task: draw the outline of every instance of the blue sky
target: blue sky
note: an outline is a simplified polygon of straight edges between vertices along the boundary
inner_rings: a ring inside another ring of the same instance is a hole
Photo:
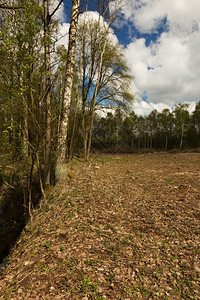
[[[116,24],[115,33],[120,44],[124,45],[124,53],[131,70],[132,74],[135,78],[132,84],[132,91],[135,96],[135,101],[133,108],[137,114],[148,114],[151,110],[156,109],[160,111],[165,108],[170,108],[179,103],[189,103],[191,111],[195,107],[195,103],[200,100],[200,0],[175,0],[171,1],[161,0],[123,0],[123,6],[120,18]],[[67,30],[70,19],[70,11],[71,1],[64,0],[65,10],[60,11],[60,17],[63,24],[62,29],[62,34]],[[89,0],[89,10],[95,10],[95,5],[94,0]]]

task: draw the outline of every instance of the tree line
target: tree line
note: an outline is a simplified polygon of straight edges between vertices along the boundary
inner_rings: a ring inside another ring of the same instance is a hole
[[[14,1],[0,1],[1,22],[0,27],[0,155],[15,164],[19,161],[27,176],[27,184],[29,188],[31,198],[31,185],[33,178],[37,173],[43,195],[55,176],[57,180],[64,180],[68,177],[67,161],[72,159],[77,151],[77,142],[85,160],[89,159],[94,132],[95,112],[96,107],[101,104],[108,106],[125,106],[134,99],[130,91],[130,84],[133,79],[129,72],[129,68],[123,55],[123,48],[112,40],[112,26],[118,16],[120,8],[120,1],[103,0],[95,2],[93,17],[91,17],[88,3],[81,3],[77,0],[72,0],[71,17],[68,46],[58,46],[58,36],[59,23],[55,16],[58,9],[64,4],[62,0],[55,3],[49,0],[18,0]]]
[[[188,110],[189,105],[180,103],[176,105],[173,111],[165,108],[160,114],[157,110],[153,110],[148,116],[137,116],[133,111],[128,115],[124,115],[123,111],[118,108],[116,109],[115,113],[108,112],[106,117],[101,117],[96,115],[95,125],[93,139],[93,145],[94,149],[98,149],[110,151],[132,151],[144,149],[150,150],[153,149],[167,150],[174,149],[193,148],[200,147],[200,101],[196,105],[195,110],[190,114]]]

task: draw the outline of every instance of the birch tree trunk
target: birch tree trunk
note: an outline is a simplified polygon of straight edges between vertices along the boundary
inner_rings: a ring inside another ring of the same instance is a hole
[[[72,133],[70,142],[69,157],[69,161],[71,161],[73,156],[73,151],[74,141],[76,126],[77,120],[78,108],[79,100],[81,85],[81,78],[82,80],[81,76],[80,76],[78,88],[76,100],[75,106],[75,110],[73,122]],[[80,71],[82,67],[82,57],[80,60]]]
[[[83,88],[82,86],[83,93],[82,97],[84,97],[84,83],[85,83],[84,79],[85,75],[82,75],[82,69],[84,53],[85,44],[84,46],[85,34],[85,25],[87,10],[87,5],[84,19],[83,24],[83,29],[81,41],[81,51],[79,67],[80,72],[79,77],[79,81],[77,95],[76,103],[75,112],[73,123],[72,133],[71,137],[69,155],[69,161],[73,160],[72,159],[73,151],[74,140],[76,125],[78,109],[78,104],[80,95],[82,79],[83,77]],[[83,119],[82,122],[86,121],[85,120],[85,105],[83,103],[84,107],[84,108],[82,108],[83,115]],[[82,126],[83,128],[84,129],[84,126]],[[84,130],[82,131],[84,132]],[[84,148],[85,150],[85,147]]]
[[[64,180],[68,177],[66,165],[66,145],[67,131],[69,115],[71,99],[72,86],[73,80],[73,75],[75,60],[75,56],[76,36],[78,19],[79,9],[79,0],[72,0],[72,5],[71,20],[69,32],[69,37],[68,54],[67,61],[65,85],[65,89],[63,99],[63,112],[58,140],[57,158],[56,167],[56,179],[60,181]]]

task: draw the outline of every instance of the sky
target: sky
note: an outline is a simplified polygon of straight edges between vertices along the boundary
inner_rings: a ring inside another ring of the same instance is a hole
[[[154,108],[161,112],[165,108],[173,109],[176,104],[181,103],[190,103],[190,112],[194,110],[196,102],[200,101],[200,0],[123,0],[123,5],[120,17],[115,24],[113,38],[117,38],[119,43],[124,46],[124,54],[129,66],[134,79],[131,86],[131,90],[135,97],[133,109],[137,115],[148,115]],[[64,4],[58,13],[59,18],[61,23],[60,28],[60,33],[66,36],[58,42],[66,44],[68,39],[66,32],[68,32],[70,19],[70,0],[64,0]],[[89,10],[95,10],[94,0],[89,0]]]

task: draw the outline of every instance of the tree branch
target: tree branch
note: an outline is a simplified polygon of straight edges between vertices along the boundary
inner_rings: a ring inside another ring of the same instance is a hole
[[[22,9],[23,7],[24,6],[19,6],[11,5],[13,6],[2,4],[0,4],[0,9],[9,9],[13,10],[18,9]]]
[[[60,0],[60,1],[57,6],[54,10],[49,16],[50,20],[59,8],[61,5],[63,1],[64,0]]]

